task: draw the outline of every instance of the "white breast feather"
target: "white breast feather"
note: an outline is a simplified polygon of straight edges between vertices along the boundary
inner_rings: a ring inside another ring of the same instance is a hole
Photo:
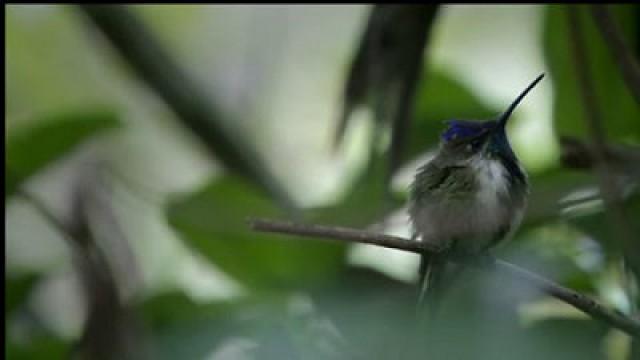
[[[468,241],[467,246],[469,250],[473,248],[483,248],[488,241],[493,241],[492,237],[509,222],[511,218],[510,209],[500,198],[508,195],[508,183],[506,170],[499,162],[478,157],[469,162],[477,176],[478,191],[474,199],[469,202],[459,203],[441,203],[437,202],[422,204],[414,214],[413,225],[422,240],[432,243],[443,245],[455,238],[462,238]]]
[[[499,205],[499,195],[506,195],[508,191],[508,186],[505,168],[496,160],[482,160],[473,161],[472,164],[476,171],[479,190],[477,194],[477,200],[486,206],[492,208]]]

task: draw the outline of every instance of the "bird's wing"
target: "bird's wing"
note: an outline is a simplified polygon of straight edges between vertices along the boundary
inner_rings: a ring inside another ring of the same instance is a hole
[[[465,197],[474,192],[476,186],[475,177],[472,169],[466,166],[445,166],[439,165],[434,162],[430,162],[418,170],[417,174],[411,187],[411,191],[414,199],[418,199],[426,197],[455,198]]]

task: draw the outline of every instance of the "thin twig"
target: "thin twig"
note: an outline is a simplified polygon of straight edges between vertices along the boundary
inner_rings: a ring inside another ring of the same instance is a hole
[[[514,276],[531,284],[545,293],[571,305],[595,319],[599,320],[623,331],[632,336],[640,338],[640,321],[626,316],[623,314],[606,308],[594,300],[584,295],[562,286],[550,280],[502,260],[491,258],[485,258],[484,261],[465,263],[484,269],[495,268],[509,273]],[[423,242],[415,241],[399,237],[368,232],[349,228],[295,223],[263,219],[250,219],[249,224],[252,229],[258,231],[276,233],[321,239],[336,240],[352,243],[361,243],[379,246],[421,254],[425,252],[438,252],[439,249]],[[452,261],[462,261],[453,257]]]
[[[622,77],[631,91],[636,100],[640,105],[640,68],[634,56],[624,40],[620,28],[615,22],[608,6],[603,4],[594,4],[590,5],[591,13],[606,43],[609,47],[613,57],[619,68],[622,74]]]
[[[324,237],[329,240],[339,240],[349,242],[355,242],[374,245],[389,248],[407,251],[416,252],[422,251],[439,252],[439,248],[430,244],[408,241],[405,238],[359,230],[350,228],[309,224],[301,224],[289,222],[268,220],[264,219],[250,219],[249,223],[252,229],[259,231],[302,236],[320,239]]]
[[[622,196],[612,177],[613,172],[606,158],[606,134],[593,82],[590,73],[590,65],[582,28],[580,7],[576,5],[567,5],[567,13],[569,29],[569,42],[572,48],[574,65],[585,114],[584,119],[593,143],[593,155],[596,162],[594,167],[599,183],[607,216],[613,227],[613,231],[617,232],[621,247],[627,257],[629,264],[636,274],[640,276],[640,253],[634,249],[634,239],[629,229],[631,229],[625,215],[622,200]]]

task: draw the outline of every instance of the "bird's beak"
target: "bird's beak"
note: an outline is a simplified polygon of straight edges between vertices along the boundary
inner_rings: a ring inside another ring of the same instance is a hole
[[[510,105],[504,113],[500,115],[497,121],[498,125],[495,129],[499,131],[504,131],[507,122],[515,108],[528,93],[544,76],[545,74],[543,73],[536,78]]]

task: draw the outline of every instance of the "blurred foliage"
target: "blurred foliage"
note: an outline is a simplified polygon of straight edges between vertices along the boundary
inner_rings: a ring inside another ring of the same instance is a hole
[[[348,264],[348,247],[344,244],[253,232],[246,226],[249,217],[287,218],[289,214],[245,172],[231,171],[217,176],[202,187],[172,196],[166,208],[167,221],[189,248],[235,280],[246,290],[242,295],[226,301],[197,301],[181,290],[145,294],[134,303],[152,340],[154,359],[390,359],[394,358],[475,359],[606,359],[603,343],[611,330],[597,320],[550,316],[525,324],[520,314],[520,305],[545,300],[545,296],[503,275],[462,271],[455,286],[451,287],[442,314],[424,329],[415,323],[415,285],[388,276],[379,271]],[[585,244],[609,244],[611,233],[597,194],[579,197],[576,193],[595,189],[596,183],[590,171],[568,169],[559,163],[530,175],[532,187],[529,210],[516,238],[518,246],[499,249],[500,255],[574,289],[605,299],[600,283],[607,266],[599,261],[584,261],[585,256],[604,256],[608,262],[620,262],[619,252],[607,245],[585,248]],[[31,177],[37,175],[105,130],[116,128],[121,124],[115,112],[98,108],[47,115],[45,119],[6,138],[5,190],[7,199]],[[424,65],[401,165],[406,164],[436,147],[445,121],[452,118],[486,120],[499,113],[450,74]],[[403,190],[389,198],[383,196],[388,157],[375,153],[333,204],[307,209],[300,214],[300,221],[362,228],[380,221],[385,215],[403,205],[407,195]],[[547,5],[544,14],[544,50],[554,92],[553,121],[558,134],[588,138],[568,43],[566,17],[562,6]],[[605,125],[610,140],[637,145],[640,139],[640,113],[591,18],[583,18],[599,104],[606,117]],[[6,355],[12,359],[63,358],[73,343],[41,331],[21,333],[22,311],[39,275],[5,275]],[[615,12],[629,43],[636,44],[640,22],[637,6],[615,6]],[[640,214],[640,197],[633,186],[625,202],[629,216]],[[632,298],[632,290],[622,288],[624,295]],[[225,162],[226,152],[213,154]]]
[[[68,342],[43,329],[28,318],[33,315],[28,305],[29,296],[41,277],[41,274],[31,273],[22,273],[18,274],[5,274],[5,355],[6,359],[26,360],[30,359],[63,358],[68,354],[69,348]],[[16,319],[22,320],[21,329],[14,326]],[[18,336],[9,336],[16,332]]]
[[[266,289],[290,286],[294,284],[299,286],[330,274],[334,274],[344,261],[345,247],[340,244],[304,241],[304,239],[288,239],[281,236],[256,234],[248,229],[247,222],[248,217],[281,217],[285,214],[265,195],[257,188],[236,177],[224,176],[198,192],[181,201],[173,203],[169,208],[170,223],[181,232],[187,242],[214,263],[247,286]]]
[[[26,274],[12,275],[5,275],[5,314],[11,314],[16,309],[24,304],[33,286],[39,277],[33,273],[24,273]]]
[[[590,65],[590,73],[597,88],[595,89],[600,110],[603,114],[607,136],[611,140],[640,144],[640,122],[631,120],[640,118],[640,107],[635,101],[625,84],[614,59],[589,13],[585,8],[581,15],[581,22],[585,38],[588,39],[587,54]],[[575,69],[568,33],[568,23],[564,5],[551,5],[546,8],[544,31],[544,47],[550,74],[553,78],[554,93],[553,110],[554,124],[558,135],[571,135],[588,138],[587,126]],[[611,7],[616,22],[622,30],[625,42],[633,48],[638,40],[637,5],[621,5]]]
[[[430,34],[441,4],[433,4],[410,7],[399,5],[378,4],[372,7],[358,48],[354,56],[344,90],[342,112],[337,129],[335,142],[340,141],[351,114],[356,107],[368,104],[373,112],[376,139],[389,124],[392,128],[392,136],[389,148],[389,169],[385,175],[384,181],[387,186],[392,175],[398,169],[405,146],[408,128],[411,122],[413,106],[423,64],[423,58],[429,51]],[[376,145],[374,140],[371,145],[372,151]]]
[[[5,197],[12,195],[21,184],[32,175],[41,170],[46,166],[70,152],[88,138],[102,131],[119,126],[119,121],[115,113],[109,110],[92,109],[80,111],[70,111],[65,113],[49,115],[46,119],[36,122],[36,125],[13,134],[10,138],[6,139],[5,147],[6,153],[5,178]]]
[[[69,351],[69,345],[61,339],[51,336],[40,336],[30,339],[24,343],[9,341],[5,344],[5,356],[7,359],[18,360],[43,359],[61,359],[66,358]]]
[[[589,74],[597,85],[594,89],[598,108],[603,118],[604,137],[613,144],[618,142],[635,145],[640,144],[640,123],[629,119],[640,119],[640,108],[622,79],[622,75],[616,64],[612,54],[586,8],[579,15],[579,23],[588,42],[584,62],[589,65]],[[545,18],[544,47],[548,65],[553,78],[554,94],[553,108],[554,124],[559,136],[574,136],[589,139],[588,122],[588,115],[584,106],[570,43],[566,6],[555,5],[547,7]],[[571,223],[603,244],[607,249],[606,254],[612,254],[615,261],[622,250],[618,247],[622,240],[614,238],[621,234],[613,229],[603,211],[603,206],[592,206],[589,216],[573,217]],[[626,43],[633,49],[638,40],[638,14],[637,7],[632,5],[622,5],[611,8],[614,19],[621,29]],[[634,213],[634,199],[625,205],[627,217]],[[628,229],[631,234],[639,234],[638,229]],[[634,251],[640,252],[640,242]]]
[[[308,209],[308,217],[311,222],[340,226],[363,227],[379,221],[388,211],[403,204],[402,194],[396,194],[388,199],[384,198],[385,191],[384,178],[386,174],[384,155],[377,154],[368,166],[360,171],[340,199],[335,203],[330,205]]]
[[[549,221],[557,219],[564,205],[560,202],[575,191],[583,190],[592,188],[595,183],[594,177],[588,173],[569,170],[556,166],[536,174],[532,174],[530,179],[531,189],[528,208],[524,223],[524,227],[542,225]]]
[[[144,301],[138,308],[144,321],[154,334],[153,341],[159,359],[185,358],[190,359],[204,358],[213,347],[217,346],[224,334],[223,329],[230,330],[230,324],[223,320],[228,318],[227,314],[233,308],[231,304],[197,304],[182,292],[171,292],[156,295]]]

